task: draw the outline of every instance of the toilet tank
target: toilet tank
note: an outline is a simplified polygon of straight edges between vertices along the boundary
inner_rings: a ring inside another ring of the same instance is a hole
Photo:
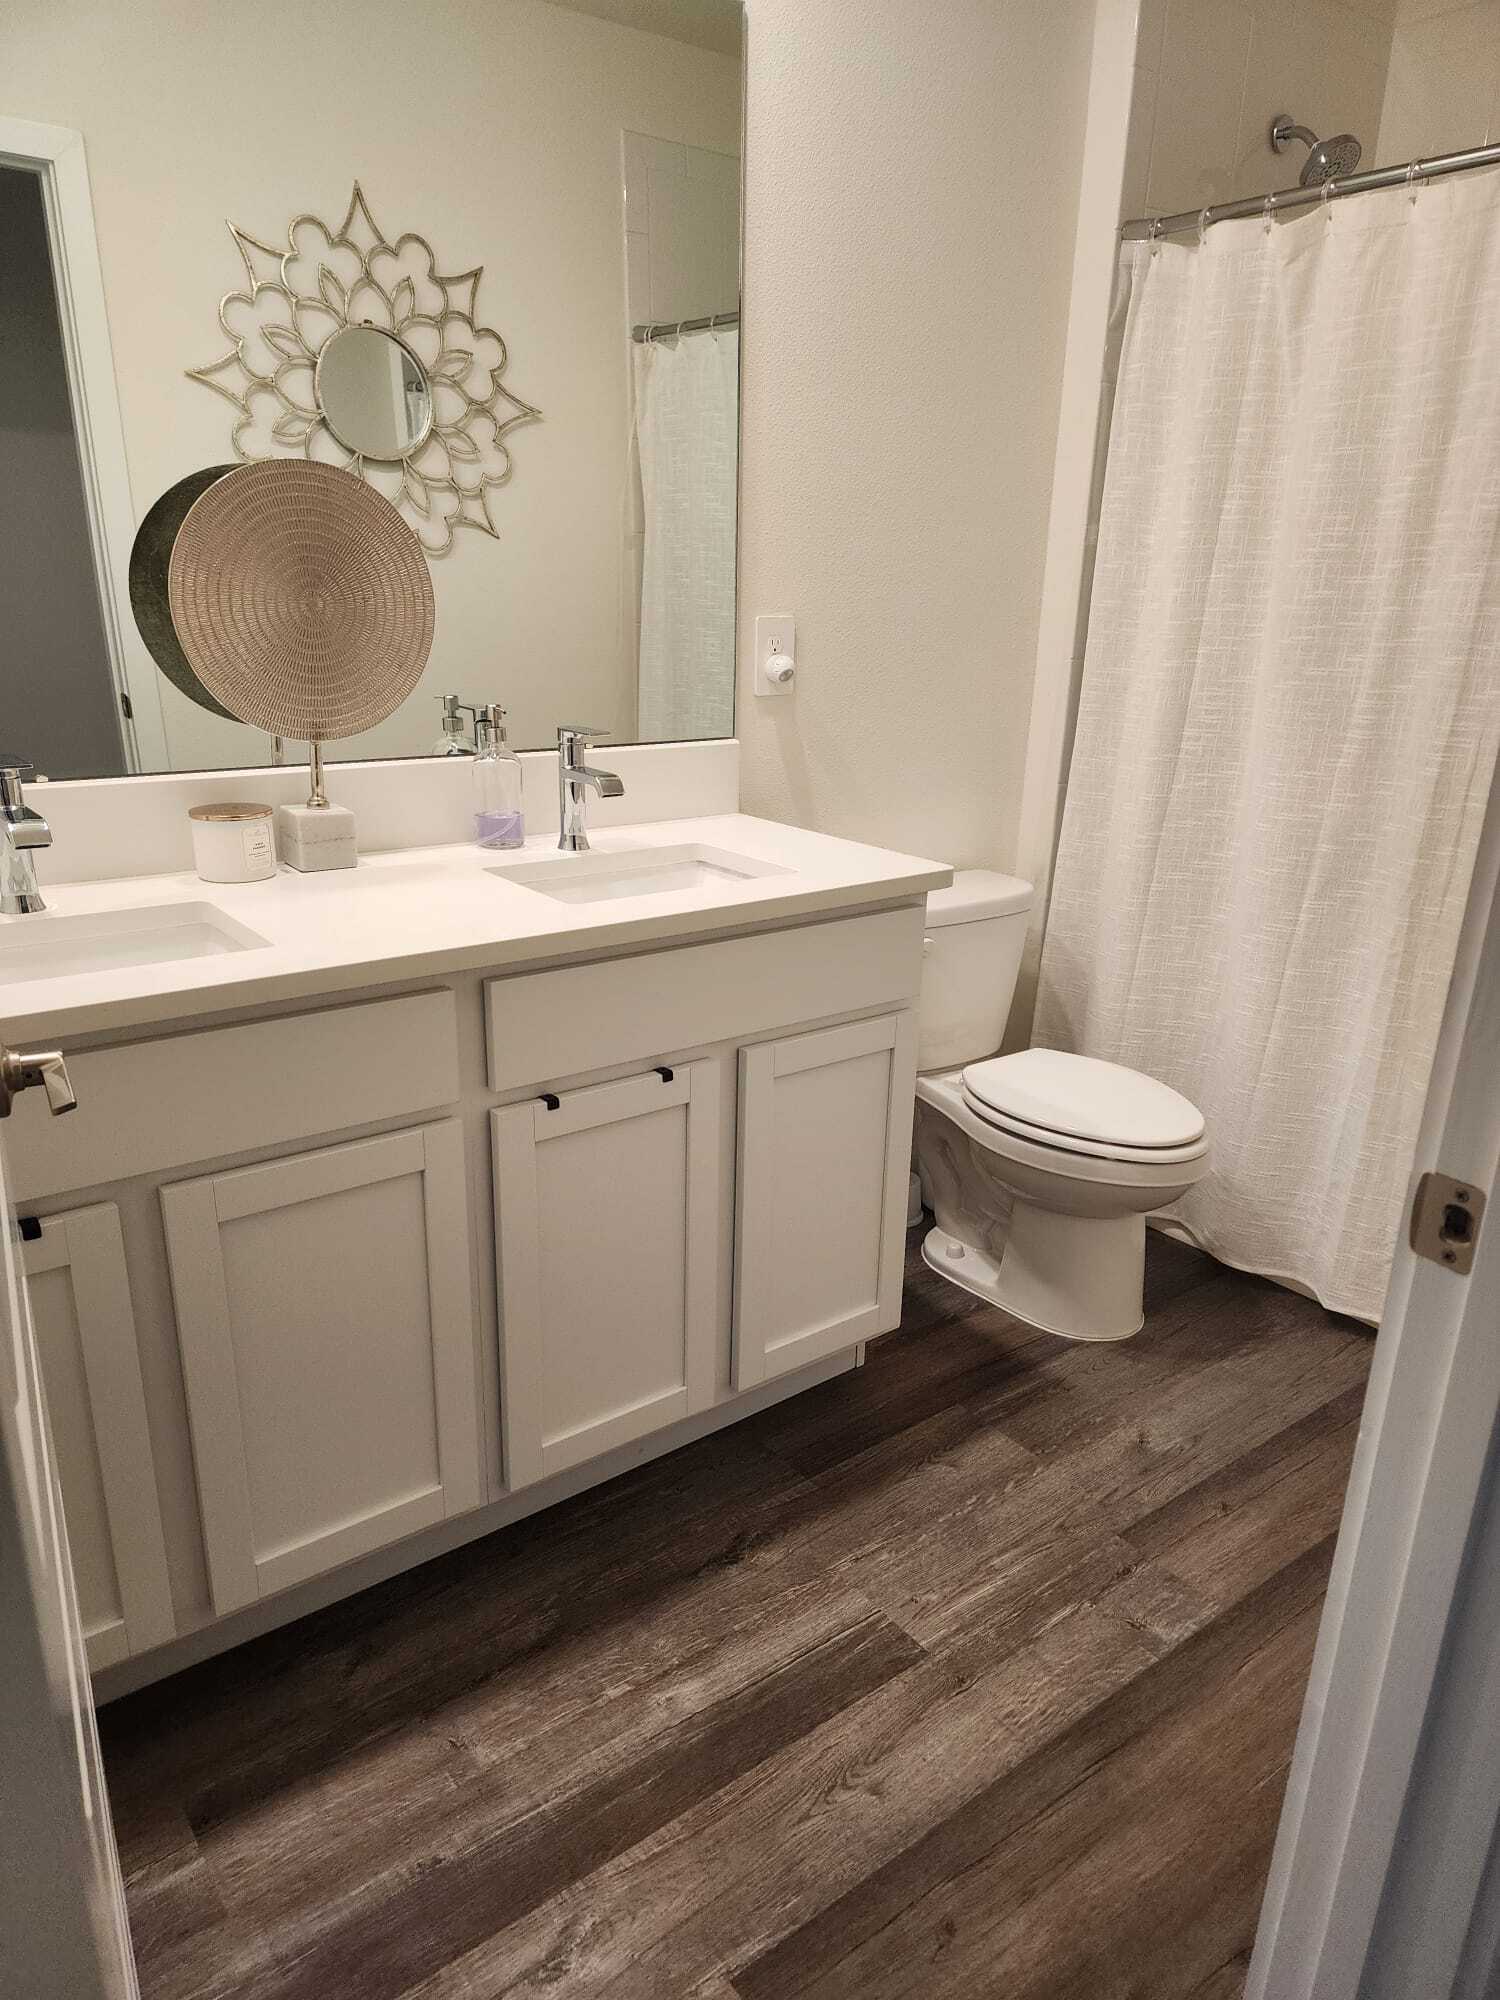
[[[919,1023],[918,1069],[926,1071],[955,1067],[996,1053],[1011,1006],[1034,896],[1033,885],[1021,879],[987,871],[958,871],[951,887],[928,894]]]

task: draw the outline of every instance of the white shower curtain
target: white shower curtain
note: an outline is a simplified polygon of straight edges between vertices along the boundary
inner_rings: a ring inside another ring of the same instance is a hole
[[[1123,1062],[1168,1080],[1202,1106],[1212,1131],[1213,1173],[1175,1211],[1190,1235],[1226,1262],[1292,1282],[1341,1312],[1378,1317],[1500,728],[1500,176],[1492,172],[1335,203],[1287,222],[1217,225],[1199,242],[1129,245],[1123,275],[1129,295],[1104,494],[1080,710],[1042,965],[1036,1041]]]
[[[640,343],[633,348],[636,432],[644,521],[638,687],[638,725],[642,740],[718,737],[732,735],[735,638],[735,520],[737,479],[738,333],[728,329]]]

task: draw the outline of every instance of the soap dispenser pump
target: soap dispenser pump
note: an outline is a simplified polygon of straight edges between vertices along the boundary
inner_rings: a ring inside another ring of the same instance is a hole
[[[464,706],[456,694],[446,694],[438,697],[442,704],[442,733],[433,748],[432,755],[451,757],[468,757],[474,755],[474,746],[469,739],[468,729],[463,717]]]
[[[513,849],[523,846],[522,766],[516,753],[508,747],[504,722],[505,710],[498,704],[483,704],[474,709],[477,750],[473,763],[475,840],[484,849]]]

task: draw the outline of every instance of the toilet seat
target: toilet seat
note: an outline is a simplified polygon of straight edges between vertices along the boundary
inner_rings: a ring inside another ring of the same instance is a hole
[[[1207,1137],[1179,1147],[1134,1147],[1082,1140],[997,1113],[964,1088],[963,1101],[972,1114],[993,1131],[1026,1141],[1041,1149],[1079,1159],[1090,1158],[1117,1162],[1164,1166],[1191,1162],[1204,1156],[1208,1149]]]
[[[964,1106],[988,1127],[1048,1151],[1079,1157],[1165,1167],[1202,1158],[1209,1148],[1204,1119],[1196,1106],[1169,1086],[1124,1066],[1056,1050],[1033,1049],[967,1066],[960,1077]]]

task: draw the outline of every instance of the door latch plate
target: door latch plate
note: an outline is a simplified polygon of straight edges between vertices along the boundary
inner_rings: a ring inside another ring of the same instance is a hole
[[[1472,1269],[1488,1191],[1438,1172],[1427,1172],[1419,1180],[1411,1217],[1410,1240],[1414,1253],[1462,1276]]]

